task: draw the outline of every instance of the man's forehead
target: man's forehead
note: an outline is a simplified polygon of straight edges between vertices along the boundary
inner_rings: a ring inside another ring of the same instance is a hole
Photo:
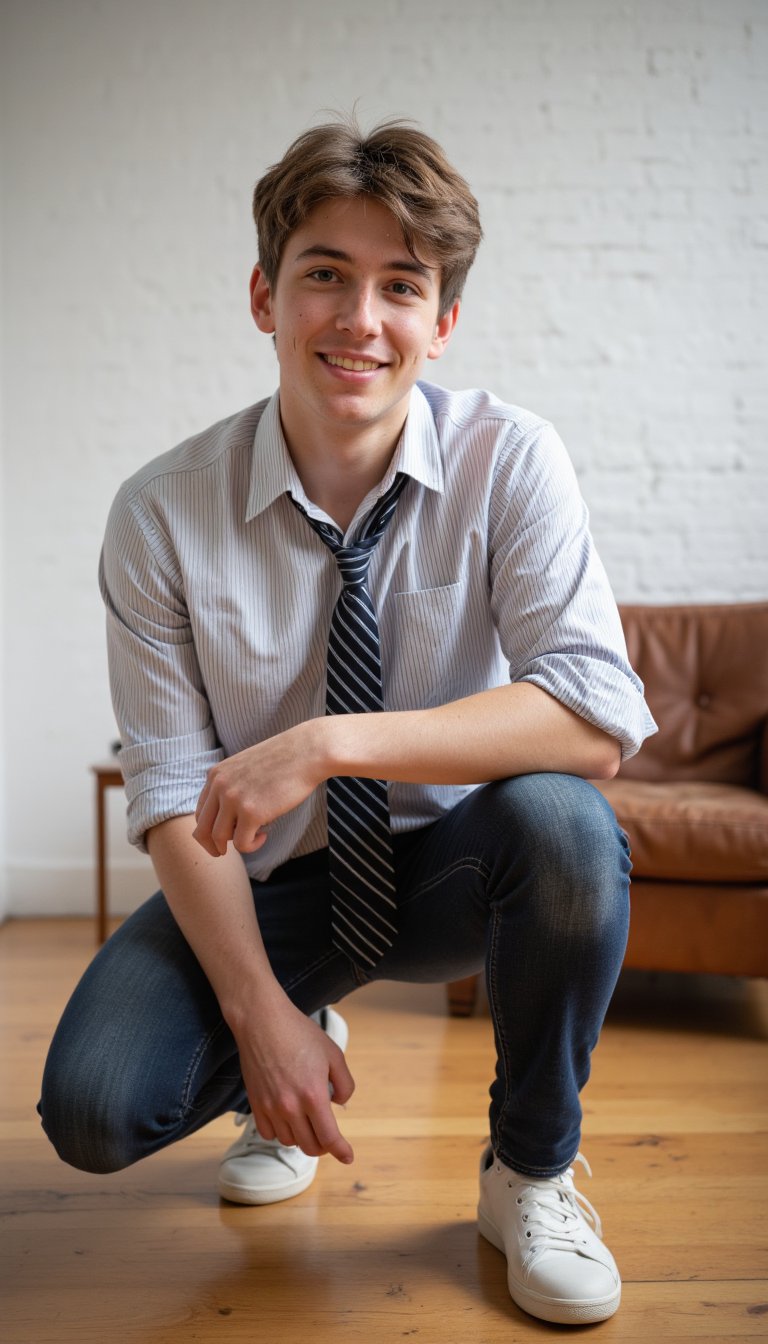
[[[318,203],[286,241],[285,251],[295,261],[316,258],[323,258],[353,264],[370,250],[376,250],[378,262],[385,268],[399,269],[427,278],[433,278],[440,268],[429,257],[428,250],[419,248],[416,256],[408,249],[400,223],[389,208],[374,197],[358,196],[349,198],[334,198]]]

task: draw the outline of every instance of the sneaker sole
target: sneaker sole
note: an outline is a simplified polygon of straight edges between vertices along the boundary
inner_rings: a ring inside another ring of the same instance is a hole
[[[547,1298],[529,1290],[510,1279],[508,1274],[508,1286],[511,1298],[528,1314],[551,1323],[580,1325],[605,1320],[617,1311],[621,1298],[621,1284],[613,1294],[603,1298],[584,1301]],[[505,1247],[500,1232],[479,1207],[477,1214],[478,1228],[482,1236],[506,1257]]]

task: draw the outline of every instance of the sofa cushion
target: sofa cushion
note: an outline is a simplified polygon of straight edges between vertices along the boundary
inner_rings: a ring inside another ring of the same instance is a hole
[[[768,797],[741,787],[703,782],[654,783],[619,777],[597,785],[613,807],[630,840],[634,877],[705,882],[768,882]]]
[[[765,789],[768,745],[768,602],[658,607],[627,605],[620,608],[631,663],[645,684],[648,703],[660,730],[645,743],[640,753],[622,764],[621,775],[637,780],[659,781],[699,779]]]

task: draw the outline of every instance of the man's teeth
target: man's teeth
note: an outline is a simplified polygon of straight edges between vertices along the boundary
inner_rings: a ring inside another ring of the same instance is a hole
[[[354,360],[350,358],[325,355],[326,362],[334,366],[353,371],[371,371],[377,369],[380,365],[376,362],[359,359]]]

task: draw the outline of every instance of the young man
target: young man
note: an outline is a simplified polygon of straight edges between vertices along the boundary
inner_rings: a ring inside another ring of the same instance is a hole
[[[586,512],[561,442],[547,422],[479,391],[454,394],[417,380],[426,361],[440,358],[455,328],[464,280],[481,237],[475,198],[429,136],[393,122],[364,137],[354,125],[324,125],[301,136],[255,187],[259,258],[251,279],[251,309],[258,329],[274,338],[280,372],[278,392],[157,459],[122,486],[110,517],[101,569],[131,839],[149,850],[163,890],[126,921],[92,963],[62,1018],[46,1067],[40,1114],[62,1158],[89,1171],[114,1171],[235,1109],[246,1129],[223,1160],[219,1188],[226,1198],[254,1204],[294,1196],[312,1181],[320,1154],[353,1161],[331,1106],[352,1096],[344,1020],[325,1007],[373,978],[448,981],[485,966],[498,1055],[478,1213],[480,1231],[507,1255],[510,1294],[526,1310],[549,1321],[583,1323],[612,1315],[620,1299],[619,1273],[572,1175],[581,1132],[579,1095],[625,950],[629,855],[612,813],[588,779],[609,777],[654,727],[626,653],[616,607],[587,530]]]

